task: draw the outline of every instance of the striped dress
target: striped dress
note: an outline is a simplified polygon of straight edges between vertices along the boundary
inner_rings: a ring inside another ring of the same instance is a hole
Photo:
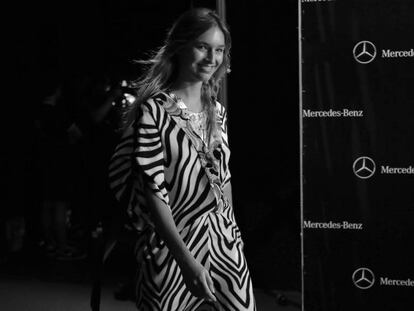
[[[250,276],[243,252],[243,244],[231,205],[222,190],[229,184],[231,175],[228,167],[230,152],[228,144],[226,109],[216,102],[217,129],[211,137],[207,146],[191,125],[188,110],[181,108],[174,97],[165,93],[159,93],[141,105],[138,121],[128,128],[116,149],[110,165],[110,182],[116,196],[126,207],[137,231],[136,257],[139,265],[137,276],[137,310],[152,311],[235,310],[234,311],[255,310],[255,304]],[[185,285],[180,269],[168,249],[165,243],[155,231],[150,213],[145,204],[144,185],[149,189],[170,208],[179,233],[193,256],[209,271],[215,286],[216,303],[211,303],[192,295]]]

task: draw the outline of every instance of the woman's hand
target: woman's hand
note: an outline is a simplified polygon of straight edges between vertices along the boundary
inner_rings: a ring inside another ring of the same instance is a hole
[[[192,294],[197,297],[216,302],[216,299],[214,295],[215,291],[213,283],[208,271],[198,262],[194,258],[188,263],[183,265],[183,267],[181,268],[185,284]]]

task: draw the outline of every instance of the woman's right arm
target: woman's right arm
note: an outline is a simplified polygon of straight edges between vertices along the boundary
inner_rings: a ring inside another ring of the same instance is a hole
[[[214,295],[214,289],[213,282],[208,272],[193,256],[179,234],[171,212],[170,208],[149,189],[147,192],[147,200],[156,230],[166,243],[169,250],[180,267],[186,285],[193,295],[202,298],[213,301],[217,301]]]
[[[164,173],[163,147],[159,126],[160,120],[157,119],[161,113],[161,107],[153,100],[149,100],[140,106],[141,111],[137,136],[137,144],[136,157],[138,165],[141,167],[147,183],[146,196],[147,206],[150,212],[152,220],[158,233],[163,239],[180,268],[186,285],[193,295],[202,298],[215,301],[213,283],[208,271],[194,258],[179,234],[168,202],[168,192],[165,186]]]

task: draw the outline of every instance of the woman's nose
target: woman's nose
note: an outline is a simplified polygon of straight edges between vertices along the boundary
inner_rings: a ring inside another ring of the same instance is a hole
[[[207,60],[212,63],[214,62],[215,58],[213,49],[208,49],[207,52],[206,56],[206,60]]]

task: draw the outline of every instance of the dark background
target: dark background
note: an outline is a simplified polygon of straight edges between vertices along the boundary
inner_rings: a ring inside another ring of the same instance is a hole
[[[230,141],[232,152],[231,166],[236,214],[246,245],[246,252],[255,287],[290,290],[300,290],[300,241],[298,91],[297,1],[227,1],[227,19],[233,38],[232,71],[228,78],[228,102]],[[36,147],[33,121],[38,112],[38,103],[48,85],[56,78],[74,82],[86,75],[105,73],[116,79],[137,77],[141,69],[130,61],[146,57],[146,52],[161,45],[167,29],[180,13],[190,7],[191,1],[134,1],[130,0],[73,2],[68,0],[48,3],[18,3],[8,10],[9,21],[4,38],[6,54],[3,59],[5,78],[3,97],[3,121],[1,162],[3,195],[1,203],[6,215],[22,214],[28,219],[27,234],[35,227],[36,210],[41,199],[38,193],[36,160],[33,154]],[[214,7],[216,1],[193,1],[195,5]],[[104,162],[107,155],[103,153],[100,161]],[[89,180],[90,176],[79,176],[83,180]],[[86,204],[78,197],[79,204]]]

